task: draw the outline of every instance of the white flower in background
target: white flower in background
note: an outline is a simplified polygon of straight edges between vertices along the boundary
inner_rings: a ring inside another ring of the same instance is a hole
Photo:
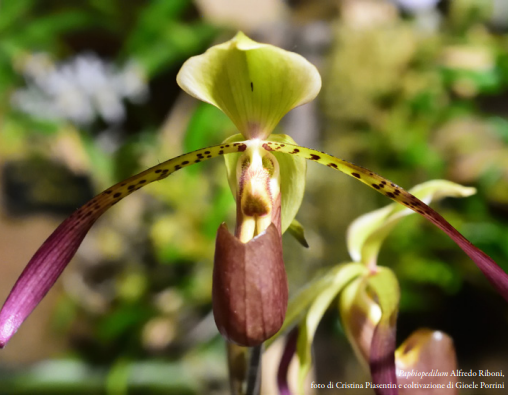
[[[396,3],[407,12],[415,13],[419,13],[425,11],[435,8],[440,1],[441,0],[391,0]]]
[[[27,87],[14,92],[11,99],[13,107],[31,115],[43,119],[68,120],[81,124],[90,124],[99,116],[106,122],[110,124],[117,123],[125,119],[124,98],[136,103],[144,101],[148,95],[148,88],[144,79],[144,73],[136,63],[130,62],[120,69],[92,54],[79,55],[67,62],[55,65],[47,54],[31,54],[21,64],[19,69],[27,81]]]

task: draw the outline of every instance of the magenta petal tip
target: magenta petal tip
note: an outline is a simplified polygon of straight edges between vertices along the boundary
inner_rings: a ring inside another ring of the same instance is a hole
[[[277,375],[277,384],[280,395],[291,395],[291,391],[289,387],[288,377],[289,367],[292,359],[296,352],[297,343],[298,335],[298,328],[295,328],[289,333],[281,359],[278,370]]]
[[[375,390],[376,395],[398,395],[397,382],[395,363],[395,356],[394,356],[396,341],[395,327],[380,322],[375,329],[371,345],[370,361],[369,362],[371,373],[373,383],[381,386]]]
[[[98,217],[91,215],[80,220],[76,213],[67,219],[55,230],[34,255],[18,279],[0,312],[0,348],[4,347],[17,330],[54,284],[74,255],[88,231]]]

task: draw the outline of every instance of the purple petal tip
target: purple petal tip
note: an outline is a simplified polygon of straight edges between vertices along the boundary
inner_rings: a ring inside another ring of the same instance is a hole
[[[394,351],[395,353],[395,326],[391,326],[381,322],[375,329],[372,341],[370,359],[369,363],[371,371],[372,380],[374,384],[382,385],[383,387],[375,389],[376,395],[397,395],[398,393]]]
[[[292,395],[289,387],[288,376],[289,366],[292,359],[296,351],[297,342],[298,336],[298,328],[294,328],[290,333],[287,340],[281,359],[277,374],[277,383],[280,395]]]
[[[90,216],[85,220],[78,220],[75,213],[63,222],[50,236],[38,250],[32,258],[18,279],[0,312],[0,348],[4,347],[20,326],[51,288],[74,255],[86,234],[98,216]]]

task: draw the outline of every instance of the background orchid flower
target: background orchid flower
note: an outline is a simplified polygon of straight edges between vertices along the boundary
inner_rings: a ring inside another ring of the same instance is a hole
[[[288,361],[296,351],[299,359],[298,388],[303,389],[305,379],[312,365],[312,356],[311,347],[318,326],[326,310],[338,296],[341,320],[345,333],[359,360],[371,373],[373,383],[385,385],[397,383],[396,366],[426,366],[429,371],[441,363],[445,366],[456,366],[456,361],[452,340],[442,333],[434,338],[422,335],[422,331],[416,333],[395,351],[396,323],[400,298],[399,286],[395,275],[391,269],[377,266],[377,260],[381,245],[400,220],[414,211],[393,203],[382,208],[361,216],[351,223],[347,233],[348,252],[355,262],[336,266],[323,276],[315,280],[290,301],[287,318],[281,332],[295,324],[298,320],[302,311],[306,311],[298,329],[298,339],[292,334],[281,362],[282,378],[287,372]],[[448,197],[466,197],[475,193],[475,189],[462,186],[446,180],[434,180],[416,186],[410,190],[411,194],[428,203]],[[388,387],[374,390],[379,394],[396,394],[396,389]],[[439,359],[430,358],[432,347],[441,349],[442,353]],[[280,378],[280,388],[288,388],[288,383]],[[410,355],[410,345],[416,348]]]
[[[221,285],[232,285],[240,278],[248,279],[255,292],[243,297],[245,303],[235,304],[243,291],[240,287],[228,294],[220,287],[214,290],[214,312],[221,332],[231,340],[248,345],[258,344],[273,335],[282,323],[286,295],[281,256],[280,236],[292,223],[300,205],[304,189],[305,161],[310,160],[351,176],[389,198],[422,215],[444,231],[469,255],[504,298],[508,300],[508,275],[499,268],[494,261],[470,243],[441,216],[419,199],[399,186],[369,170],[316,150],[299,146],[288,136],[271,134],[280,119],[290,110],[313,99],[320,91],[321,81],[316,68],[300,56],[269,45],[257,43],[241,33],[226,43],[211,48],[205,54],[189,59],[182,68],[177,78],[181,87],[190,94],[217,107],[230,117],[240,133],[215,146],[197,150],[166,161],[107,189],[77,210],[59,226],[35,254],[21,275],[0,312],[0,346],[4,346],[25,319],[49,290],[75,253],[90,228],[101,215],[120,200],[151,182],[161,180],[179,169],[219,156],[225,156],[230,184],[237,202],[237,223],[234,237],[243,245],[230,238],[223,226],[219,230],[217,242],[216,264],[226,271],[219,270],[214,277]],[[262,272],[265,268],[241,271],[237,275],[236,257],[243,254],[245,266],[250,268],[260,260],[276,257],[272,262],[277,266],[276,281],[264,281]],[[266,316],[271,325],[256,323],[249,329],[238,328],[249,319],[260,319],[259,313],[249,314],[250,304],[258,294],[254,307],[267,306],[274,309]],[[383,313],[378,332],[379,345],[373,339],[373,349],[385,350],[391,319]],[[364,265],[356,264],[348,268],[348,278],[332,278],[331,282],[339,289],[366,270]],[[232,318],[237,309],[245,309]],[[262,235],[270,238],[266,245]],[[394,298],[390,297],[388,304],[393,305]],[[269,300],[278,302],[270,305]]]

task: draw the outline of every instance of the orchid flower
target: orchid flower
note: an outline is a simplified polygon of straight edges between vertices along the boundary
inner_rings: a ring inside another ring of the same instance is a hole
[[[25,268],[0,312],[0,347],[4,346],[52,286],[65,268],[95,221],[112,206],[135,191],[152,182],[162,180],[177,170],[220,156],[225,157],[229,180],[237,205],[237,222],[233,236],[223,224],[218,230],[213,279],[213,311],[219,331],[232,342],[246,346],[259,345],[276,333],[283,324],[287,305],[287,283],[282,257],[281,236],[292,224],[303,197],[307,159],[351,176],[382,194],[425,217],[449,235],[471,258],[497,290],[508,300],[508,275],[489,257],[470,243],[440,215],[419,199],[397,185],[369,170],[316,150],[299,146],[289,136],[271,134],[287,111],[315,99],[322,85],[318,70],[301,56],[270,45],[257,43],[239,32],[232,40],[211,48],[202,55],[191,58],[184,64],[177,77],[180,87],[192,96],[218,107],[232,120],[240,133],[215,146],[200,149],[166,161],[116,184],[99,194],[67,218],[43,244]]]
[[[278,380],[281,393],[290,393],[287,378],[287,370],[292,357],[296,352],[299,358],[298,371],[298,387],[303,395],[304,382],[312,363],[311,346],[318,326],[326,310],[338,298],[338,306],[344,331],[360,362],[370,371],[374,390],[379,395],[396,394],[399,381],[405,383],[405,378],[397,377],[396,372],[418,366],[426,371],[444,366],[456,366],[456,359],[451,338],[441,332],[425,330],[418,330],[395,351],[396,322],[400,297],[399,284],[391,269],[377,266],[377,259],[382,243],[402,218],[415,212],[393,202],[384,207],[359,217],[348,227],[347,238],[348,250],[353,262],[335,266],[323,276],[313,281],[290,301],[286,320],[280,333],[297,323],[300,312],[306,311],[298,326],[298,336],[292,333],[287,343],[280,365]],[[474,188],[466,187],[444,180],[433,180],[416,186],[410,190],[411,194],[428,203],[447,197],[468,197],[476,192]]]

